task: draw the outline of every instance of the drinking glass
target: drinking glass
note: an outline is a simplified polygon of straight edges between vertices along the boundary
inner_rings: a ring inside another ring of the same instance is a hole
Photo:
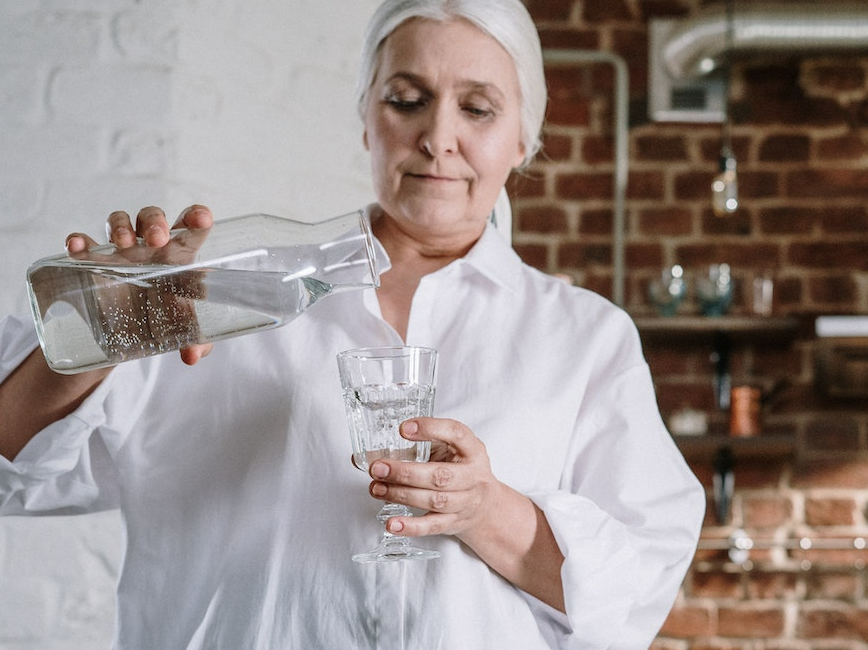
[[[683,268],[677,264],[662,270],[659,278],[651,281],[648,288],[649,298],[660,315],[668,317],[674,316],[679,306],[685,298],[687,288]]]
[[[722,263],[710,265],[708,276],[699,278],[696,287],[702,313],[706,316],[717,317],[725,315],[729,309],[732,298],[733,284],[729,264]]]
[[[363,348],[341,352],[337,357],[347,417],[352,440],[354,463],[361,470],[367,472],[371,463],[378,459],[396,459],[407,462],[427,462],[430,454],[430,442],[414,442],[401,437],[398,430],[400,423],[411,418],[432,415],[434,398],[437,351],[428,347],[395,347]],[[417,547],[408,538],[385,531],[379,545],[372,551],[355,555],[351,558],[357,562],[378,562],[408,559],[429,559],[440,557],[438,552]],[[412,516],[411,511],[404,505],[386,502],[376,517],[383,527],[388,519],[395,516]]]

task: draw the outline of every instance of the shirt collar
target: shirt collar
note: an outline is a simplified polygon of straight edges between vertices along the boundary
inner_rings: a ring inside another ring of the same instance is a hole
[[[467,254],[455,263],[468,265],[485,277],[510,292],[514,292],[518,284],[522,263],[520,258],[492,223],[489,222],[480,238]]]
[[[467,265],[494,283],[511,292],[515,291],[520,275],[522,263],[521,259],[492,223],[488,222],[482,235],[464,257],[448,265],[444,269],[454,266]],[[381,243],[375,239],[377,256],[381,274],[385,272],[391,268],[391,263]],[[377,203],[366,206],[365,210],[370,219],[375,219],[380,213],[382,209]]]

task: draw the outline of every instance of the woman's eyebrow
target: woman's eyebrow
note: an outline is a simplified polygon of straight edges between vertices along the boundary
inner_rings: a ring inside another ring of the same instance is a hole
[[[458,81],[457,87],[463,92],[476,92],[495,95],[497,99],[503,99],[505,95],[498,85],[490,82],[470,79]],[[397,71],[385,80],[388,83],[398,80],[404,80],[419,88],[428,89],[430,86],[422,75],[406,71]]]

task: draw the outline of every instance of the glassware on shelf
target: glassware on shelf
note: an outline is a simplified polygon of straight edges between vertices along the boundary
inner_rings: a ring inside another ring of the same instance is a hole
[[[676,264],[661,271],[660,277],[649,283],[648,292],[649,298],[659,315],[667,317],[674,316],[687,293],[687,285],[682,267]]]
[[[732,300],[733,284],[729,265],[725,263],[711,265],[707,276],[698,278],[696,285],[696,293],[703,316],[716,317],[725,315],[728,311]]]

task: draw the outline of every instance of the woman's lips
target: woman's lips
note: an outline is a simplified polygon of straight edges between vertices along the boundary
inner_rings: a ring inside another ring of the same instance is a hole
[[[432,182],[455,182],[461,180],[458,178],[456,178],[431,174],[427,174],[409,173],[408,176],[415,179]]]

